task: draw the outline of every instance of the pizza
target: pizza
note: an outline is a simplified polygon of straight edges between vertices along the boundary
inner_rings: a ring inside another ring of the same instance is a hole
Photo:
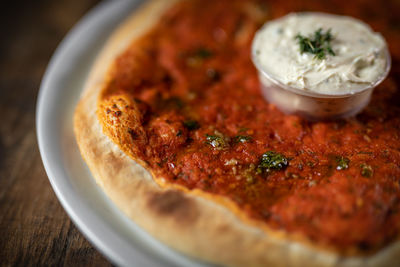
[[[115,204],[129,217],[152,235],[169,246],[194,258],[212,263],[231,266],[391,266],[400,263],[400,101],[399,86],[400,32],[398,28],[399,7],[397,1],[388,1],[383,5],[374,1],[331,1],[189,0],[173,1],[153,0],[147,2],[123,23],[110,38],[93,67],[74,115],[74,130],[81,153],[98,184]],[[322,122],[310,122],[298,116],[286,115],[262,97],[258,77],[250,58],[250,48],[255,31],[268,20],[279,17],[290,11],[313,10],[346,14],[363,19],[385,35],[390,46],[393,59],[392,73],[375,91],[371,102],[362,113],[352,118]]]

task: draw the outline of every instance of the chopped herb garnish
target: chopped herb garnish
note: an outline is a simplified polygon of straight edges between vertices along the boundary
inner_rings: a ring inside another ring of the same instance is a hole
[[[160,167],[161,167],[169,160],[165,158],[163,159],[158,162],[155,163]]]
[[[200,126],[198,122],[194,120],[186,120],[188,121],[184,121],[183,124],[188,130],[195,130],[200,128]]]
[[[320,27],[314,34],[314,36],[309,38],[301,35],[300,33],[296,35],[296,39],[300,47],[300,54],[307,53],[315,54],[314,58],[321,60],[326,58],[327,53],[333,56],[337,55],[334,52],[331,47],[331,41],[334,39],[331,33],[331,29],[328,29],[325,33]]]
[[[195,52],[195,56],[203,59],[206,59],[214,55],[213,54],[210,50],[204,48],[200,48]]]
[[[350,160],[347,158],[340,156],[341,157],[337,157],[336,160],[337,165],[336,168],[338,170],[344,170],[349,168],[349,166]]]
[[[205,48],[200,48],[198,49],[188,53],[187,55],[186,64],[192,67],[196,67],[202,64],[204,60],[205,60],[213,56],[213,53],[209,50]]]
[[[368,165],[364,163],[360,165],[361,170],[361,174],[363,177],[367,177],[368,178],[372,177],[373,173],[373,169],[372,166]]]
[[[273,151],[268,151],[261,156],[260,162],[257,168],[257,172],[258,174],[271,172],[273,170],[280,170],[286,168],[288,165],[288,160],[284,155],[277,153]]]
[[[251,136],[241,135],[237,135],[235,138],[235,143],[244,143],[252,140],[252,137]]]
[[[227,142],[226,141],[222,135],[210,135],[206,134],[206,142],[212,146],[213,147],[217,149],[221,149],[227,146]]]

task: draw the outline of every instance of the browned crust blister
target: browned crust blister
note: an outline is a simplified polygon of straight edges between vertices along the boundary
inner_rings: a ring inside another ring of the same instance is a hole
[[[341,257],[334,253],[324,251],[286,239],[283,235],[271,233],[245,223],[232,212],[223,206],[198,195],[172,188],[162,188],[154,180],[149,172],[121,151],[119,147],[104,134],[96,114],[97,102],[102,89],[108,82],[108,71],[114,60],[129,44],[151,29],[164,10],[177,1],[154,0],[149,2],[127,19],[114,33],[99,56],[90,74],[80,101],[76,109],[74,119],[74,131],[82,155],[97,182],[112,201],[129,217],[156,238],[175,249],[197,259],[219,264],[233,266],[392,266],[399,263],[400,253],[400,244],[396,243],[374,255],[366,257]]]

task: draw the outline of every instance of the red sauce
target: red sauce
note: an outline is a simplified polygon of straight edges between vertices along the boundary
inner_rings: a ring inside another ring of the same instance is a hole
[[[132,136],[132,144],[140,148],[136,155],[145,161],[154,172],[169,181],[191,189],[198,188],[207,192],[228,197],[247,213],[251,218],[265,222],[274,229],[283,229],[291,233],[299,233],[316,242],[342,250],[353,248],[372,252],[398,238],[400,231],[400,66],[400,7],[398,1],[387,1],[383,4],[377,1],[271,1],[193,0],[176,6],[167,12],[153,32],[118,58],[114,81],[107,90],[108,94],[126,93],[140,101],[147,111],[142,125],[146,136],[146,143],[137,144]],[[314,123],[308,122],[299,117],[285,115],[261,97],[258,77],[250,59],[250,46],[254,33],[267,19],[282,16],[289,12],[307,10],[349,15],[362,19],[384,35],[389,44],[393,61],[392,72],[385,82],[375,90],[372,101],[362,113],[348,120]],[[275,151],[289,159],[288,167],[260,174],[257,169],[261,156],[267,151]],[[221,136],[224,143],[221,147],[213,147],[206,135]],[[337,170],[337,160],[340,156],[349,159],[348,168]],[[237,136],[246,136],[241,142]]]

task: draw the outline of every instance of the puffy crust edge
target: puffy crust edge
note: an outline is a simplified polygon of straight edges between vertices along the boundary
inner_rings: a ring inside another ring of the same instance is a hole
[[[151,0],[141,7],[116,29],[95,62],[85,86],[81,99],[76,108],[74,116],[74,131],[81,154],[97,183],[114,203],[129,217],[153,236],[175,249],[198,259],[219,264],[234,266],[376,266],[392,266],[400,263],[400,242],[395,243],[374,255],[365,257],[342,257],[332,252],[325,252],[279,237],[279,234],[273,235],[243,222],[236,215],[226,208],[197,194],[192,194],[173,188],[162,188],[153,179],[152,175],[118,148],[104,133],[96,115],[97,101],[102,89],[107,83],[109,70],[116,56],[130,44],[148,31],[166,9],[179,0]]]

